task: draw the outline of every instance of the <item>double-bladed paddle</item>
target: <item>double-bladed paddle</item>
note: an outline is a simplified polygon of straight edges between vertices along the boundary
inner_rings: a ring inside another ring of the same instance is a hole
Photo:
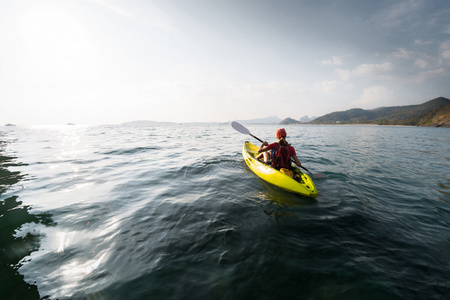
[[[234,129],[239,132],[243,134],[247,134],[256,139],[262,143],[263,143],[263,141],[257,137],[250,133],[250,132],[246,127],[239,123],[235,121],[234,120],[231,124]],[[317,178],[326,178],[328,177],[324,174],[318,173],[312,173],[306,168],[302,166],[299,166],[302,168],[312,175]]]

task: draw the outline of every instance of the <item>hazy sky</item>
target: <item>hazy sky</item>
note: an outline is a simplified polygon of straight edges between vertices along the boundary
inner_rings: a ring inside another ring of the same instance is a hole
[[[330,112],[358,107],[368,109],[382,106],[418,104],[439,96],[450,97],[450,0],[367,1],[357,0],[311,1],[201,0],[157,0],[0,0],[0,126],[8,122],[17,124],[72,123],[108,124],[137,120],[172,121],[225,121],[273,116],[299,118],[305,115],[319,116]]]

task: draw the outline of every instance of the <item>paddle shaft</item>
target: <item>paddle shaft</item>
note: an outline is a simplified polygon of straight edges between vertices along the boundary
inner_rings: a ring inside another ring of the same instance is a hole
[[[257,137],[253,135],[250,133],[249,134],[249,135],[256,139],[262,143],[263,143],[263,141]]]
[[[302,166],[299,166],[302,168],[312,175],[314,174],[312,173],[306,168]]]

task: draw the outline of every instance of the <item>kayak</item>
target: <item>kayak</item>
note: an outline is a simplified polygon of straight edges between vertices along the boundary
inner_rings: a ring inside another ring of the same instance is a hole
[[[301,169],[293,165],[293,169],[294,173],[300,176],[299,182],[287,175],[256,159],[259,147],[258,147],[247,141],[246,141],[243,146],[242,154],[245,161],[250,170],[262,179],[278,187],[288,191],[308,197],[314,198],[318,196],[317,190],[313,182],[309,176],[301,171]]]

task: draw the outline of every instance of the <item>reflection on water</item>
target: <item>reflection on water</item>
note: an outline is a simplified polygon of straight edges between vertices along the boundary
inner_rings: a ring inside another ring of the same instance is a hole
[[[27,224],[34,223],[40,223],[49,226],[55,225],[52,220],[50,214],[32,214],[29,212],[31,207],[27,205],[23,205],[16,195],[11,195],[5,196],[11,186],[18,184],[26,176],[18,172],[10,171],[9,168],[22,165],[16,161],[16,158],[7,153],[5,149],[7,145],[5,133],[0,131],[0,250],[0,299],[39,299],[40,296],[36,285],[24,282],[24,276],[17,271],[24,262],[23,259],[28,256],[34,251],[39,250],[41,237],[33,231],[29,231],[23,230]]]

